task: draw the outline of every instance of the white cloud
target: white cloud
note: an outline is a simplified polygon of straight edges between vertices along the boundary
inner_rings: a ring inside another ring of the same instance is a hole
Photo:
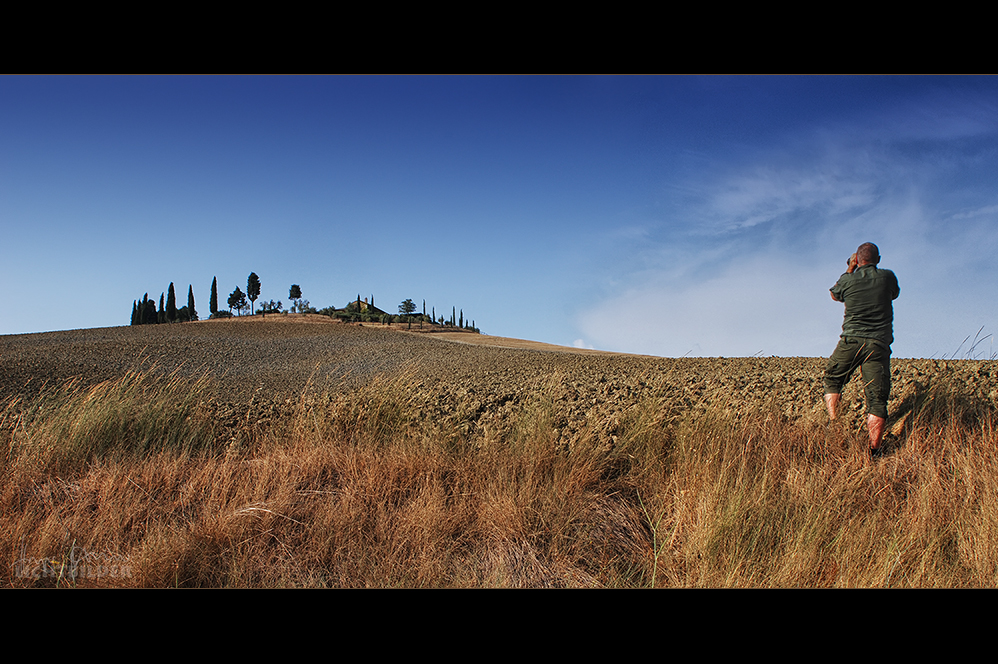
[[[581,316],[580,326],[599,348],[669,356],[690,356],[805,355],[825,355],[838,334],[836,326],[841,324],[841,307],[829,299],[828,289],[839,275],[832,269],[810,268],[753,257],[750,261],[730,265],[725,271],[703,281],[672,284],[661,281],[630,289],[620,297],[603,303]]]

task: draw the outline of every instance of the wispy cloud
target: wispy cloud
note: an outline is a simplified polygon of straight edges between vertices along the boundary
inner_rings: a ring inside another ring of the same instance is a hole
[[[998,205],[990,205],[954,214],[950,216],[950,220],[960,220],[977,218],[982,217],[998,217]]]
[[[707,213],[715,222],[715,226],[721,231],[737,231],[761,224],[787,220],[804,213],[834,216],[864,210],[876,201],[876,193],[871,179],[858,175],[854,169],[844,169],[841,164],[822,164],[812,168],[796,166],[777,169],[769,166],[762,166],[747,174],[735,176],[727,182],[718,185],[719,190],[709,200]]]

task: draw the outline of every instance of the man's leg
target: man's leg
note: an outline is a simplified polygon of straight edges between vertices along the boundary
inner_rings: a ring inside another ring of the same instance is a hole
[[[865,385],[865,393],[867,404],[867,425],[870,449],[875,450],[879,449],[886,429],[887,409],[891,385],[890,368],[890,351],[878,346],[872,346],[871,351],[865,359],[861,369]]]
[[[841,397],[841,393],[827,393],[824,395],[826,407],[830,420],[836,420],[838,409]]]
[[[857,345],[841,338],[827,363],[824,378],[824,395],[826,407],[830,419],[834,420],[837,416],[843,387],[848,382],[859,363]]]
[[[867,417],[867,426],[870,442],[870,450],[877,450],[883,438],[886,422],[886,418],[880,417],[876,415],[870,414]]]

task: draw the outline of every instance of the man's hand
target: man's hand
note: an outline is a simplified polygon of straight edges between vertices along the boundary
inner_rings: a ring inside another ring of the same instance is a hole
[[[857,254],[853,253],[850,257],[847,262],[847,273],[852,274],[856,268],[858,264]]]

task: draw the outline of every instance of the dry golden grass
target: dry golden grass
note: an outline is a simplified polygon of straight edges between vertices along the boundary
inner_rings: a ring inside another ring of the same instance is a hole
[[[991,587],[998,577],[998,454],[993,405],[967,397],[958,385],[940,383],[925,394],[881,459],[870,460],[861,432],[808,415],[792,421],[776,407],[737,413],[718,404],[704,414],[678,411],[650,390],[616,422],[590,421],[589,428],[565,438],[553,379],[503,428],[482,427],[469,434],[460,411],[429,426],[421,417],[412,373],[401,373],[347,394],[301,399],[293,415],[262,426],[222,433],[200,408],[200,385],[134,374],[87,389],[68,387],[27,404],[9,401],[0,418],[5,443],[0,490],[0,554],[6,562],[1,583],[16,587]]]

